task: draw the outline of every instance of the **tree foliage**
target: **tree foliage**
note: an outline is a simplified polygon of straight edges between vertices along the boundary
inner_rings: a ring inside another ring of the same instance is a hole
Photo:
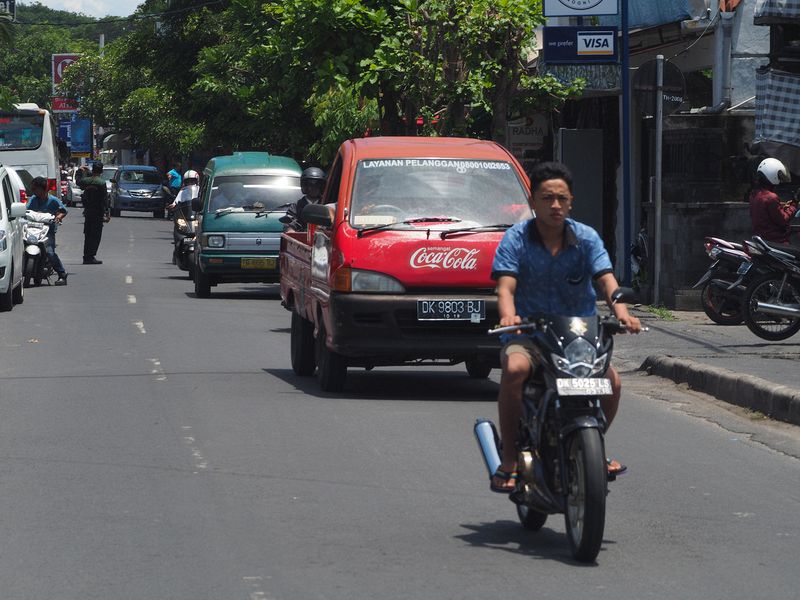
[[[540,0],[226,0],[210,8],[195,0],[148,0],[138,8],[144,14],[168,11],[156,22],[150,19],[136,21],[128,32],[109,45],[104,56],[90,55],[71,68],[63,88],[82,100],[82,110],[99,121],[129,133],[148,147],[185,153],[201,148],[219,152],[241,149],[262,149],[327,162],[341,141],[371,129],[386,134],[464,135],[475,131],[474,114],[489,114],[491,123],[481,135],[504,141],[507,115],[534,107],[551,107],[580,92],[580,86],[565,86],[550,78],[541,78],[527,70],[536,28],[543,20]]]

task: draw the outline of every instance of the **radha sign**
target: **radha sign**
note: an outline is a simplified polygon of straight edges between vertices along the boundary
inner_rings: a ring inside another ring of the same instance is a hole
[[[544,0],[544,16],[549,17],[569,16],[588,17],[593,16],[614,15],[618,14],[618,0]]]

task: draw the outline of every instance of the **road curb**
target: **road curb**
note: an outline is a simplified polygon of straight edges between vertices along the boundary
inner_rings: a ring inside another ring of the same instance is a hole
[[[638,369],[649,374],[670,379],[676,383],[686,383],[690,388],[710,395],[729,403],[763,413],[771,418],[800,426],[800,390],[788,386],[778,385],[760,378],[727,370],[684,358],[678,358],[666,355],[649,355]]]

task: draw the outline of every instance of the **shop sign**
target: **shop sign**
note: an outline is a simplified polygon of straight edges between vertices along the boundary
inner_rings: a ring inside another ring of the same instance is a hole
[[[546,117],[541,114],[536,114],[531,116],[508,122],[507,143],[509,149],[514,156],[520,158],[524,158],[526,150],[535,152],[541,150],[549,133],[549,123]]]
[[[558,17],[562,16],[573,17],[584,17],[610,15],[617,15],[619,11],[618,0],[544,0],[543,12],[545,17]]]
[[[543,58],[545,63],[555,64],[617,63],[618,59],[617,28],[611,27],[545,27],[544,32]]]

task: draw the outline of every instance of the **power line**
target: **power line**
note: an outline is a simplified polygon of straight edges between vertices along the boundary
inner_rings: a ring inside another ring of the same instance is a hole
[[[157,13],[134,15],[123,17],[97,19],[89,21],[68,23],[43,21],[39,22],[32,22],[14,21],[13,23],[17,25],[28,26],[34,26],[38,25],[47,26],[74,27],[90,25],[100,25],[108,23],[123,22],[133,22],[151,18],[155,18],[174,15],[197,10],[204,7],[223,3],[227,0],[209,0],[211,1],[192,6],[174,10]]]

